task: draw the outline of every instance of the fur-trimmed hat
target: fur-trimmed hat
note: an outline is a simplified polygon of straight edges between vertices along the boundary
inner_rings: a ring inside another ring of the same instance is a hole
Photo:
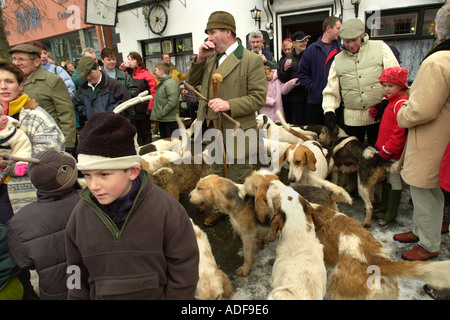
[[[100,170],[127,169],[136,165],[140,166],[141,162],[141,157],[137,154],[136,129],[124,116],[115,113],[111,111],[95,113],[91,116],[80,133],[79,142],[77,149],[78,153],[78,162],[77,166],[79,170]]]
[[[235,36],[236,34],[236,29],[235,20],[233,16],[229,13],[224,11],[216,11],[211,14],[208,20],[207,25],[204,33],[208,33],[208,30],[215,29],[228,29],[232,31]]]
[[[30,163],[28,167],[28,174],[32,183],[39,191],[48,192],[53,192],[70,188],[75,184],[78,176],[76,165],[76,161],[73,156],[66,152],[60,151],[53,149],[47,149],[37,153],[34,157],[40,161],[39,163]]]
[[[405,88],[408,88],[407,77],[408,79],[408,69],[407,69],[403,67],[390,67],[392,68],[387,68],[383,70],[382,74],[379,78],[379,82],[383,85],[383,82],[388,82],[397,84]]]

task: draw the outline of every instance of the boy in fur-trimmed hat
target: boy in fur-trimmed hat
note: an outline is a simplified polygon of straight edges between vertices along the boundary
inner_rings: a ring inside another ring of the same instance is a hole
[[[137,153],[135,141],[136,129],[125,117],[111,112],[101,112],[92,116],[81,131],[78,148],[78,168],[84,175],[87,185],[81,194],[82,200],[75,207],[67,224],[66,245],[68,264],[79,267],[81,281],[79,287],[69,288],[68,299],[193,299],[198,279],[198,266],[199,258],[198,247],[192,225],[185,209],[166,192],[151,182],[148,175],[140,166],[141,160]]]

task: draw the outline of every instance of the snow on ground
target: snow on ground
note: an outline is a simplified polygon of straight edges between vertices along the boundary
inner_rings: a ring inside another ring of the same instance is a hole
[[[232,300],[265,300],[270,290],[270,277],[272,268],[276,255],[276,249],[277,241],[266,245],[262,250],[256,249],[255,263],[249,277],[239,277],[229,272],[230,278],[235,288],[232,298]],[[375,222],[377,217],[374,214],[374,221],[372,225],[368,230],[382,243],[392,260],[396,260],[401,261],[401,254],[416,244],[405,244],[394,241],[392,237],[396,233],[405,232],[411,230],[413,226],[412,219],[412,205],[408,203],[410,198],[409,188],[403,191],[398,217],[396,222],[387,226],[382,226]],[[419,280],[404,280],[399,282],[400,293],[399,294],[399,300],[432,300],[422,289],[424,282]],[[340,211],[345,213],[359,222],[363,221],[365,214],[363,202],[360,198],[355,198],[353,206],[343,205],[340,206]],[[437,261],[450,260],[450,238],[448,233],[442,236],[442,242],[439,256],[431,261]],[[238,253],[243,260],[243,252],[241,247]]]

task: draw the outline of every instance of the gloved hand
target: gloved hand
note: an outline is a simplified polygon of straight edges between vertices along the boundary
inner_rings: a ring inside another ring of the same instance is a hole
[[[389,152],[385,147],[386,146],[382,146],[382,147],[379,152],[380,157],[386,160],[390,160],[393,154],[394,153]]]
[[[389,102],[387,99],[383,99],[379,104],[373,106],[369,111],[372,117],[377,121],[381,119],[385,109]]]
[[[330,111],[324,114],[324,124],[328,129],[329,131],[333,131],[336,126],[336,116],[334,112]]]

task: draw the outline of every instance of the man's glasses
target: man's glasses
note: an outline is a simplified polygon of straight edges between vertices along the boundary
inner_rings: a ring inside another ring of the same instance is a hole
[[[14,63],[15,62],[24,63],[26,61],[35,60],[39,58],[37,58],[33,59],[20,57],[12,57],[11,56],[10,61]]]

